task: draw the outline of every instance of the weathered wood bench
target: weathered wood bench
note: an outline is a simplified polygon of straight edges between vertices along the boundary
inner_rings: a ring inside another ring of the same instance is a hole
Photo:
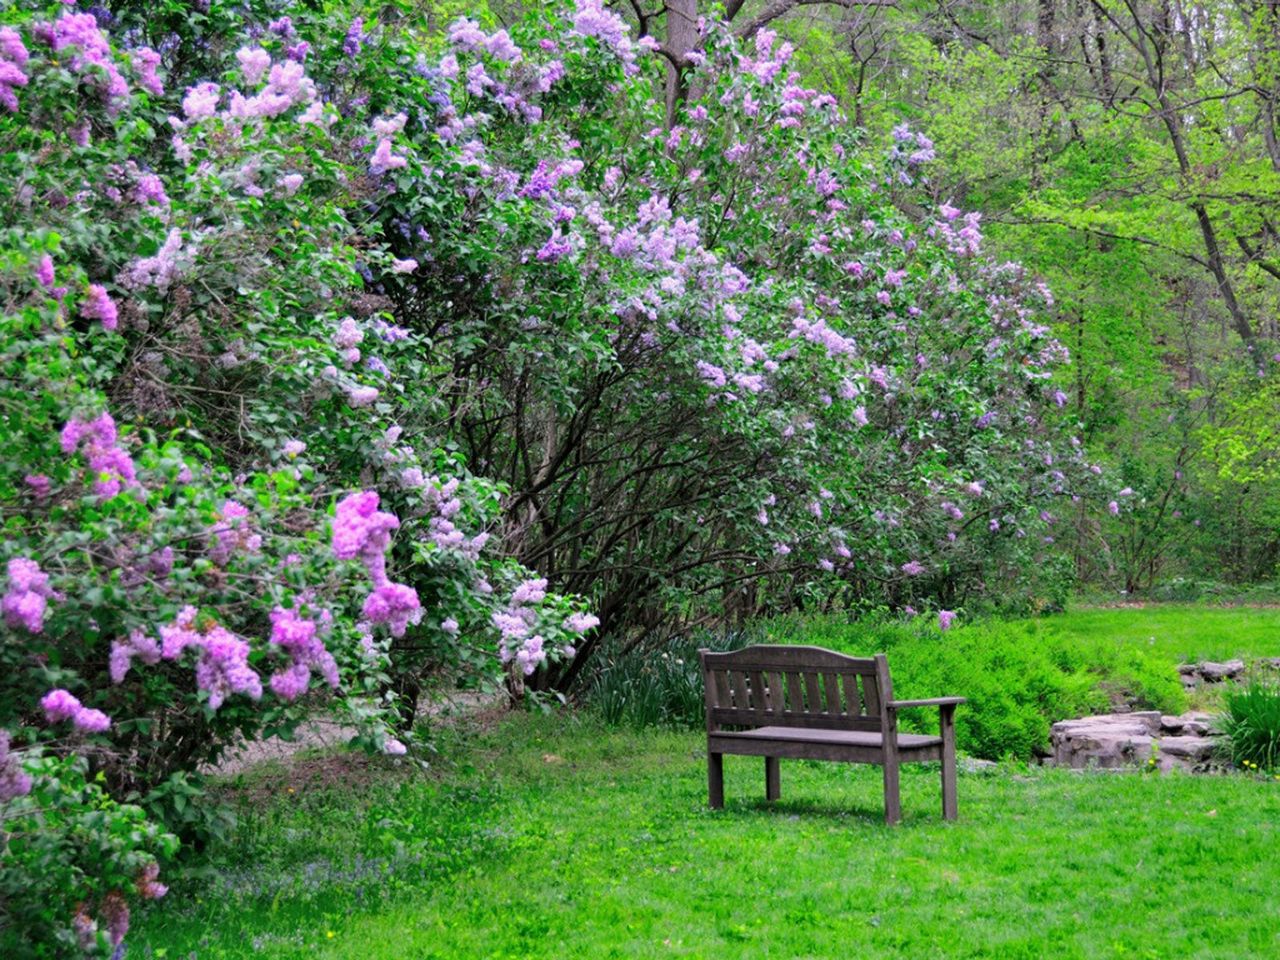
[[[941,760],[943,816],[950,821],[957,818],[954,710],[965,698],[955,697],[894,701],[886,655],[860,659],[814,646],[756,645],[723,654],[700,649],[706,704],[709,804],[716,809],[723,807],[723,755],[728,754],[764,756],[767,801],[780,798],[779,758],[797,758],[877,764],[883,767],[885,818],[890,825],[901,820],[899,769],[901,763]],[[898,733],[899,709],[933,705],[940,709],[940,736]]]

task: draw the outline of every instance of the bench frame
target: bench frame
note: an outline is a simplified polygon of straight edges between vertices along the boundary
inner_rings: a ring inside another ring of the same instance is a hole
[[[901,763],[941,760],[942,812],[947,821],[958,818],[955,747],[954,710],[965,698],[952,697],[897,701],[892,699],[892,684],[885,654],[860,659],[811,645],[755,645],[723,654],[701,649],[699,653],[705,688],[709,805],[715,810],[723,807],[723,755],[728,754],[764,756],[766,799],[770,802],[781,798],[779,759],[810,759],[875,764],[883,768],[885,820],[891,825],[901,821],[899,772]],[[927,737],[898,733],[899,709],[935,705],[940,711],[940,737]],[[775,738],[755,732],[763,728],[795,728],[795,733],[780,729]]]

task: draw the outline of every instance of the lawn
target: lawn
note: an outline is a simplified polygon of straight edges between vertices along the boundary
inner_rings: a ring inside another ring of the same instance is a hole
[[[354,791],[319,760],[257,771],[250,780],[256,806],[237,843],[211,861],[209,874],[173,895],[174,902],[141,918],[130,943],[134,956],[400,958],[646,957],[1038,957],[1231,958],[1280,954],[1280,859],[1274,856],[1280,812],[1280,782],[1244,778],[1073,773],[1013,767],[961,776],[961,821],[949,825],[939,818],[936,770],[910,769],[903,778],[906,824],[894,830],[882,826],[877,769],[783,762],[783,802],[766,807],[759,761],[727,758],[728,806],[718,813],[706,810],[702,738],[695,733],[609,731],[575,718],[520,715],[450,745],[459,761],[444,774],[384,778]],[[332,785],[307,788],[306,777],[323,771]]]
[[[756,758],[726,758],[728,807],[715,813],[706,809],[704,740],[699,732],[609,730],[588,714],[518,715],[435,732],[440,760],[427,772],[349,755],[315,756],[257,767],[223,786],[241,813],[235,839],[211,849],[161,906],[142,912],[130,937],[130,957],[498,958],[577,957],[1233,958],[1280,955],[1279,782],[1258,777],[1073,773],[1008,762],[986,772],[961,773],[959,823],[941,821],[936,769],[904,770],[905,825],[883,826],[878,769],[784,761],[782,803],[763,803],[763,767]],[[1170,672],[1179,660],[1280,654],[1280,612],[1274,609],[1161,607],[1085,610],[1061,617],[990,626],[992,650],[982,670],[1026,674],[1018,649],[1043,646],[1087,680],[1109,664]],[[956,658],[981,648],[982,622],[930,641]],[[815,641],[848,648],[868,643],[868,634],[827,622],[814,627]],[[924,633],[883,635],[904,658],[926,654]],[[907,671],[903,697],[937,692],[922,686],[949,681]]]

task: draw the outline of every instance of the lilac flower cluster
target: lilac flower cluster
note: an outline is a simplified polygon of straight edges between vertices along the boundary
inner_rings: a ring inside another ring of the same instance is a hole
[[[236,552],[255,553],[261,548],[262,536],[255,532],[250,521],[250,511],[237,501],[228,500],[223,505],[214,524],[210,526],[208,533],[210,559],[219,566],[225,566]]]
[[[100,321],[104,330],[113,331],[117,328],[118,316],[117,306],[108,294],[105,288],[97,284],[89,284],[86,297],[81,306],[81,315],[87,319],[95,319]]]
[[[34,26],[33,33],[36,38],[50,46],[54,53],[72,52],[65,57],[68,67],[82,76],[86,83],[97,88],[104,97],[109,111],[119,110],[129,94],[129,86],[115,64],[107,37],[102,33],[93,14],[87,13],[66,13],[52,23],[41,23]]]
[[[2,27],[0,31],[0,104],[11,112],[17,112],[19,104],[14,88],[27,87],[28,79],[25,70],[29,55],[20,35],[12,27]]]
[[[181,610],[173,623],[160,628],[160,655],[165,660],[177,660],[188,648],[199,652],[194,672],[198,688],[207,693],[209,707],[216,712],[230,694],[237,693],[259,700],[263,691],[261,679],[248,663],[250,652],[249,644],[216,622],[209,622],[202,627],[197,623],[198,615],[195,607],[189,606]],[[130,643],[139,649],[132,637]]]
[[[31,634],[40,634],[43,628],[43,622],[49,600],[61,601],[65,597],[49,586],[48,574],[43,573],[36,562],[26,558],[18,557],[10,560],[7,565],[8,579],[7,589],[0,604],[6,624],[11,627],[23,626]]]
[[[22,768],[20,757],[11,750],[11,734],[5,730],[0,730],[0,805],[30,793],[32,786],[32,779]]]
[[[53,689],[39,701],[47,721],[52,724],[70,720],[78,731],[89,733],[102,733],[110,727],[112,721],[100,710],[84,707],[76,697],[64,689]]]
[[[320,638],[320,630],[332,620],[327,610],[322,613],[319,621],[301,616],[296,608],[276,607],[271,614],[272,631],[270,641],[290,657],[290,665],[272,675],[269,685],[275,694],[286,701],[295,700],[308,689],[312,669],[318,671],[332,689],[337,689],[339,685],[338,666]]]
[[[118,444],[115,422],[109,413],[104,412],[89,422],[74,418],[68,422],[61,432],[60,441],[63,452],[69,455],[83,449],[92,475],[94,492],[103,500],[116,496],[122,489],[138,485],[135,466],[129,454]]]
[[[336,505],[332,533],[332,550],[337,559],[359,559],[365,566],[375,589],[366,597],[363,607],[363,616],[372,624],[387,623],[392,636],[402,637],[409,624],[420,621],[422,610],[418,595],[412,587],[390,581],[385,570],[385,554],[390,545],[391,532],[399,527],[399,520],[392,514],[378,510],[379,498],[376,492],[367,490],[347,496]]]

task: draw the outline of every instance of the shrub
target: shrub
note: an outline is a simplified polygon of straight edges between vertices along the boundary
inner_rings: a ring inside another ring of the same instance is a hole
[[[93,952],[109,956],[121,943],[128,926],[131,899],[156,899],[167,891],[158,881],[158,858],[173,856],[178,840],[147,820],[140,807],[115,802],[104,790],[102,774],[89,778],[87,761],[78,757],[58,757],[29,750],[20,763],[31,780],[29,793],[10,799],[0,781],[0,798],[10,800],[0,807],[3,846],[0,859],[0,955],[15,960]],[[0,777],[8,759],[0,755]]]
[[[1223,694],[1224,710],[1218,721],[1219,728],[1226,737],[1228,753],[1232,762],[1238,766],[1252,765],[1265,770],[1273,770],[1280,766],[1280,682],[1255,678],[1245,685],[1228,688]]]

